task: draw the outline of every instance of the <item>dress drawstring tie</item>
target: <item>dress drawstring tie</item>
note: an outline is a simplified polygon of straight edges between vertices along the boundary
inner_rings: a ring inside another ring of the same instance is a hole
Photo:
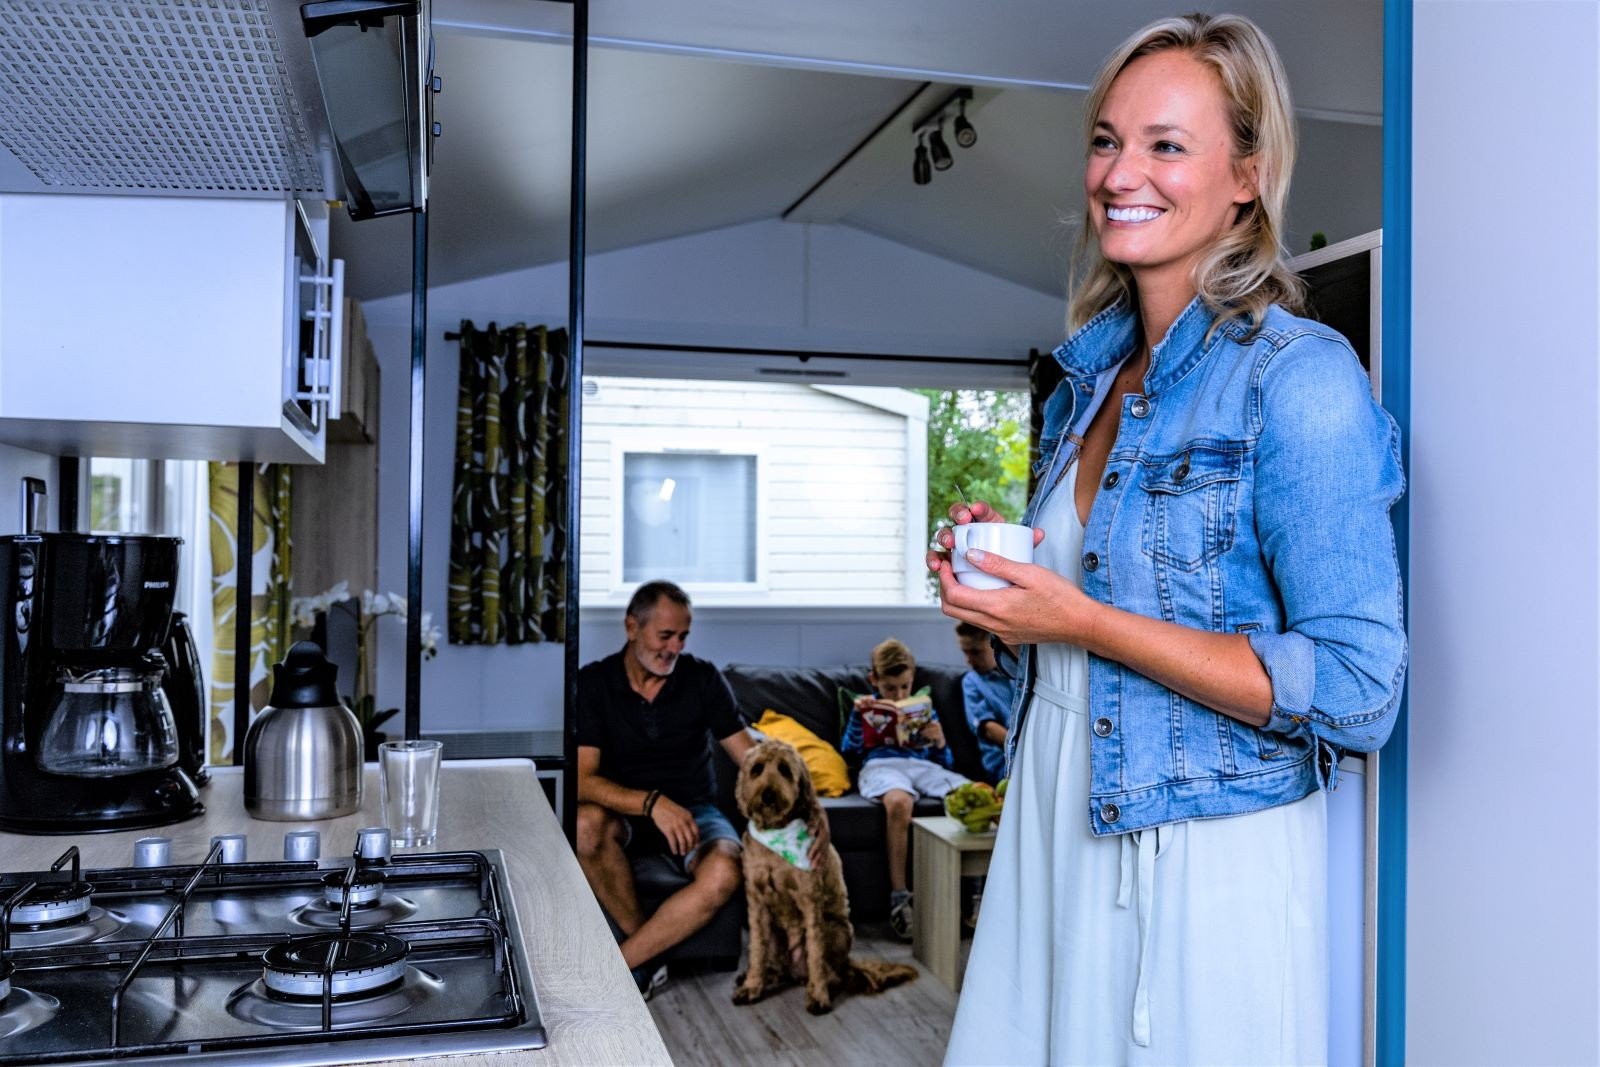
[[[1137,974],[1132,1017],[1134,1043],[1147,1048],[1151,1042],[1148,965],[1155,891],[1155,865],[1162,848],[1165,828],[1155,827],[1120,835],[1120,872],[1116,904],[1121,908],[1134,907],[1136,897],[1139,935]],[[1089,709],[1086,697],[1070,694],[1041,680],[1035,680],[1035,691],[1038,696],[1073,715],[1088,719]]]
[[[1117,904],[1120,908],[1129,908],[1136,893],[1139,937],[1137,973],[1132,1016],[1133,1041],[1142,1047],[1148,1047],[1151,1042],[1148,965],[1155,891],[1155,862],[1162,849],[1162,826],[1121,835],[1121,862]]]

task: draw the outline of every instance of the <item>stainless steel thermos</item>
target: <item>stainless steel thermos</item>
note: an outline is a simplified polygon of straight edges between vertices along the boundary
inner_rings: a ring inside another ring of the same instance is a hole
[[[338,701],[335,685],[337,667],[326,658],[321,648],[310,641],[293,644],[282,663],[274,665],[273,686],[268,706],[251,725],[244,743],[244,798],[247,811],[255,818],[285,821],[316,820],[346,815],[358,811],[362,797],[362,738],[356,717]]]

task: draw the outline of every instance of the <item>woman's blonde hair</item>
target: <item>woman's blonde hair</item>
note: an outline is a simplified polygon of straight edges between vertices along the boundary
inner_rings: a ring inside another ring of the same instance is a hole
[[[1296,149],[1296,139],[1286,75],[1273,44],[1253,22],[1240,16],[1193,14],[1158,20],[1135,33],[1112,54],[1101,69],[1087,99],[1085,115],[1086,141],[1092,144],[1095,123],[1112,82],[1135,59],[1172,50],[1183,51],[1216,73],[1223,90],[1238,161],[1254,156],[1257,169],[1257,199],[1240,207],[1236,224],[1224,233],[1195,267],[1196,292],[1217,316],[1211,330],[1234,318],[1259,326],[1269,305],[1276,302],[1294,313],[1303,309],[1304,285],[1287,266],[1282,251],[1288,190]],[[1137,298],[1130,270],[1104,258],[1092,237],[1091,204],[1086,204],[1081,224],[1069,302],[1068,327],[1071,332],[1125,295],[1134,304]]]

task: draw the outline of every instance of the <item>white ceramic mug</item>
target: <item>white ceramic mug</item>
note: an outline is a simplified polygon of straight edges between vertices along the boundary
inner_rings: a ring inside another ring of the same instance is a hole
[[[980,571],[965,558],[969,548],[989,552],[1015,562],[1032,563],[1034,556],[1034,532],[1032,527],[1012,523],[976,522],[953,526],[954,547],[951,557],[955,577],[961,584],[980,589],[1000,589],[1010,587],[1012,583],[997,576]]]

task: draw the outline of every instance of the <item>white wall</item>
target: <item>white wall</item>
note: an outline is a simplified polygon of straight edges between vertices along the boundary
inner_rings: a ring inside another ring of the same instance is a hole
[[[1600,682],[1597,678],[1597,507],[1600,503],[1600,400],[1597,395],[1600,236],[1597,232],[1597,8],[1594,3],[1418,0],[1414,8],[1414,196],[1410,745],[1407,912],[1407,1060],[1419,1064],[1592,1064],[1600,1060],[1597,904]]]
[[[592,256],[587,269],[589,337],[664,343],[807,348],[1016,359],[1060,341],[1063,301],[847,227],[786,224],[772,220]],[[459,346],[442,338],[461,320],[565,324],[568,270],[563,263],[432,289],[429,296],[428,385],[425,413],[424,607],[444,617]],[[559,728],[562,717],[562,650],[556,646],[445,647],[422,667],[424,728]],[[379,489],[379,584],[386,590],[405,590],[410,308],[409,295],[364,304],[371,339],[383,370]],[[773,656],[751,642],[746,619],[719,622],[713,612],[699,612],[692,649],[716,661],[785,662],[824,648],[828,656],[803,662],[837,662],[860,643],[864,656],[887,623],[872,620],[857,631],[821,623],[773,632]],[[403,633],[393,626],[379,640],[378,698],[381,707],[404,703]],[[621,645],[621,622],[592,632],[587,620],[579,627],[582,660],[594,660]],[[924,637],[931,656],[943,622],[935,622]],[[953,644],[944,661],[959,661]]]
[[[920,663],[959,664],[963,662],[954,631],[954,621],[944,616],[936,606],[829,609],[810,607],[696,607],[687,651],[716,664],[776,664],[802,666],[866,665],[872,647],[891,636],[903,641]],[[623,609],[613,607],[584,610],[581,632],[585,661],[611,654],[624,644]]]

